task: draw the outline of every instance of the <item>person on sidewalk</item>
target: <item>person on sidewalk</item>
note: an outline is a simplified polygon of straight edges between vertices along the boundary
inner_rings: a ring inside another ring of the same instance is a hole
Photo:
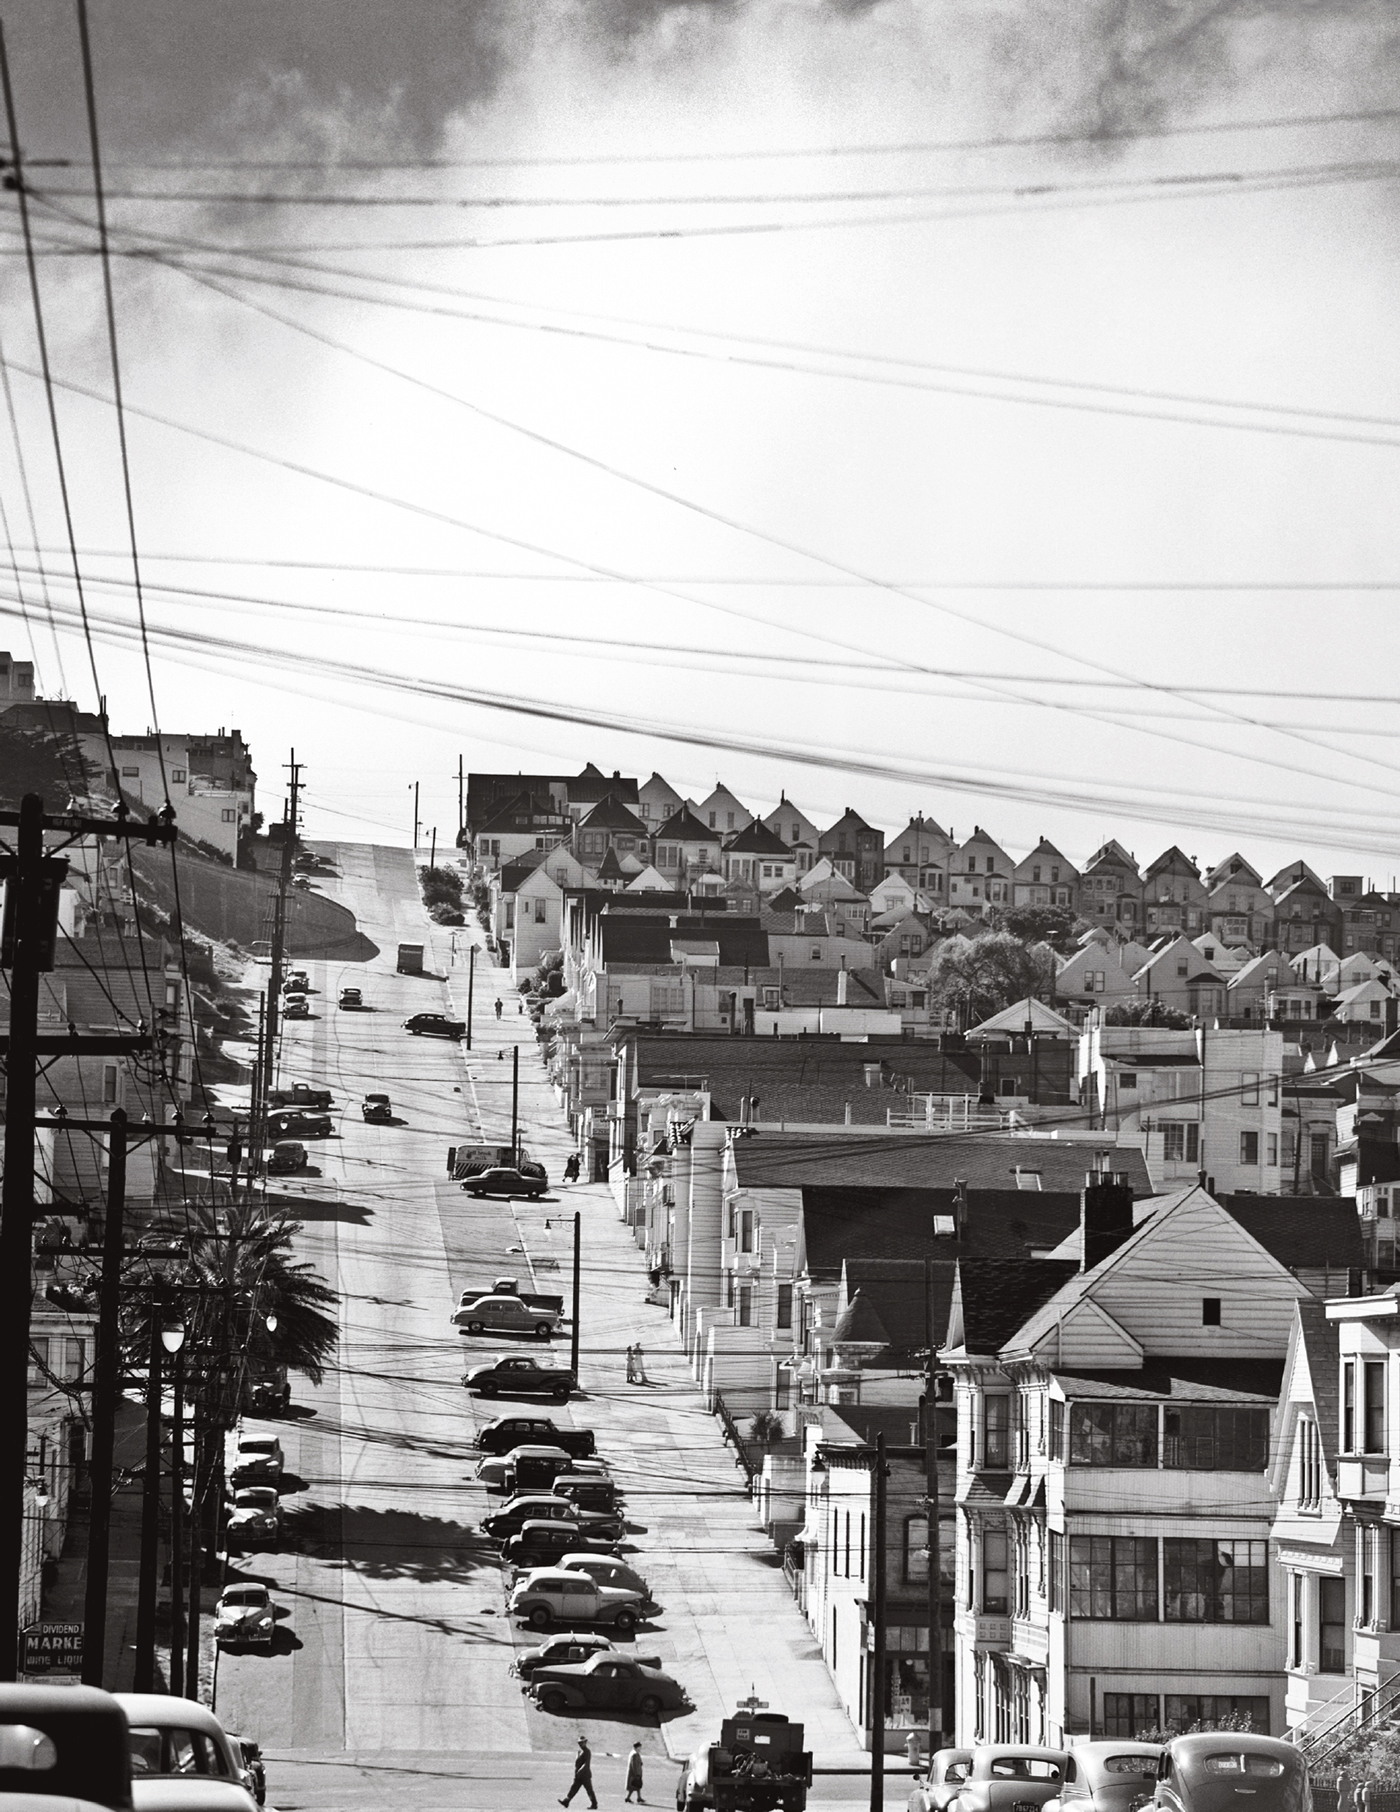
[[[630,1343],[626,1350],[627,1382],[632,1385],[635,1381],[636,1348]]]
[[[629,1352],[629,1382],[641,1385],[645,1385],[648,1381],[645,1373],[643,1350],[639,1342]]]
[[[588,1793],[591,1808],[596,1810],[598,1803],[591,1778],[591,1752],[585,1736],[580,1733],[574,1766],[574,1779],[567,1795],[559,1799],[560,1806],[567,1807],[575,1795],[582,1789]]]
[[[640,1740],[634,1741],[627,1763],[625,1803],[630,1802],[635,1792],[637,1804],[645,1803],[642,1796],[643,1778],[643,1761]]]
[[[568,1183],[578,1182],[580,1167],[578,1153],[571,1153],[564,1166],[564,1180]]]
[[[503,1008],[503,1001],[498,997],[494,1002],[495,1015],[498,1021],[502,1018]]]

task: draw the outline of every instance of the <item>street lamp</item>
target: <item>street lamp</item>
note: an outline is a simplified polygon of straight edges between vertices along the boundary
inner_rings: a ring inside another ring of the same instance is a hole
[[[173,1355],[179,1353],[184,1343],[186,1332],[185,1324],[176,1317],[165,1317],[160,1326],[160,1340],[165,1351]]]

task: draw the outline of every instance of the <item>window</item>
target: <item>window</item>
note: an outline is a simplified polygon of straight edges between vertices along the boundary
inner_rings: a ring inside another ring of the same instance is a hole
[[[1257,1106],[1259,1102],[1259,1074],[1254,1072],[1245,1072],[1242,1077],[1241,1100],[1241,1106]]]
[[[1291,1670],[1303,1667],[1303,1645],[1304,1641],[1303,1608],[1304,1581],[1301,1575],[1291,1572],[1288,1576],[1289,1619],[1289,1641],[1287,1665]]]
[[[1322,1466],[1320,1437],[1315,1421],[1309,1417],[1302,1417],[1298,1425],[1298,1446],[1299,1464],[1298,1505],[1300,1509],[1314,1511],[1320,1509],[1322,1492]],[[1393,1601],[1400,1610],[1400,1601]]]
[[[1277,1133],[1271,1133],[1266,1134],[1266,1164],[1271,1167],[1277,1167],[1279,1158],[1279,1142]]]
[[[810,960],[816,961],[820,961],[822,956],[822,950],[820,945],[812,945],[810,948]]]
[[[1343,1366],[1342,1445],[1342,1451],[1349,1454],[1355,1452],[1356,1414],[1355,1363],[1348,1359]]]
[[[1164,1620],[1179,1622],[1262,1623],[1269,1622],[1267,1541],[1166,1538],[1163,1544]]]
[[[791,1329],[793,1325],[793,1285],[789,1283],[780,1283],[777,1288],[776,1327],[780,1329]]]
[[[1119,1088],[1136,1090],[1138,1085],[1138,1077],[1135,1071],[1123,1071],[1119,1077]]]
[[[1202,1313],[1201,1320],[1203,1326],[1221,1326],[1222,1299],[1212,1297],[1202,1298]]]
[[[1091,1734],[1134,1741],[1141,1732],[1157,1728],[1159,1721],[1159,1702],[1156,1694],[1107,1693],[1103,1695],[1103,1724],[1101,1732]]]
[[[183,768],[173,767],[170,776],[172,784],[179,784],[186,782],[186,770]]]
[[[1364,1364],[1364,1451],[1369,1454],[1381,1455],[1387,1452],[1385,1424],[1385,1362],[1368,1360]]]
[[[222,823],[235,823],[237,820],[237,811],[232,808],[223,808],[220,815]]]
[[[1392,1629],[1400,1629],[1400,1533],[1392,1528],[1390,1535],[1391,1625]]]
[[[534,922],[538,925],[547,924],[547,900],[540,898],[534,901]]]
[[[1319,1645],[1318,1666],[1321,1673],[1342,1674],[1346,1671],[1345,1625],[1346,1621],[1346,1581],[1340,1577],[1321,1577],[1319,1581]]]
[[[982,1464],[989,1468],[1005,1468],[1009,1462],[1010,1398],[1005,1394],[987,1395],[984,1400],[984,1435]]]
[[[1227,1695],[1180,1695],[1166,1694],[1164,1702],[1164,1722],[1167,1727],[1179,1732],[1198,1724],[1212,1725],[1227,1717],[1241,1720],[1241,1726],[1256,1734],[1269,1734],[1269,1700],[1267,1696]]]
[[[121,770],[121,774],[123,778],[139,777],[140,771],[139,766],[123,766]]]
[[[1359,1545],[1359,1563],[1358,1567],[1360,1594],[1358,1622],[1359,1628],[1374,1629],[1376,1621],[1376,1537],[1379,1531],[1361,1522],[1357,1527],[1357,1541]]]
[[[929,1576],[928,1521],[927,1516],[909,1516],[904,1523],[903,1578],[908,1583],[926,1582]]]
[[[1071,1536],[1070,1541],[1070,1615],[1077,1618],[1142,1621],[1158,1619],[1157,1539],[1120,1536]]]
[[[1241,1131],[1239,1138],[1239,1162],[1241,1166],[1257,1166],[1259,1161],[1259,1135],[1257,1131]]]
[[[1201,1405],[1165,1408],[1164,1416],[1163,1464],[1168,1467],[1195,1470],[1262,1471],[1268,1464],[1269,1410]]]
[[[754,1210],[746,1209],[739,1212],[737,1229],[739,1250],[744,1253],[753,1253],[754,1220]]]
[[[1041,879],[1041,870],[1039,866],[1034,866],[1032,872],[1032,879],[1033,883],[1039,883]]]
[[[1048,1434],[1049,1456],[1052,1460],[1063,1461],[1065,1448],[1065,1404],[1061,1399],[1050,1398],[1048,1404]]]
[[[752,1310],[753,1290],[751,1285],[745,1284],[738,1288],[737,1323],[738,1327],[748,1327],[752,1325]]]
[[[1199,1123],[1192,1122],[1166,1122],[1162,1124],[1163,1140],[1163,1156],[1165,1162],[1197,1162],[1199,1153]]]
[[[104,1105],[115,1105],[118,1101],[118,1070],[116,1064],[103,1064],[102,1100]]]
[[[717,814],[712,810],[708,815],[708,828],[716,828],[716,820]]]
[[[1124,1404],[1101,1404],[1077,1402],[1070,1406],[1071,1445],[1071,1464],[1105,1466],[1157,1466],[1157,1412],[1156,1405]]]
[[[1066,1607],[1065,1557],[1065,1538],[1062,1533],[1051,1530],[1048,1534],[1049,1556],[1049,1607],[1052,1613],[1063,1613]]]
[[[1006,1615],[1009,1607],[1008,1569],[1008,1541],[1004,1531],[988,1528],[982,1534],[982,1593],[981,1610],[988,1615]]]

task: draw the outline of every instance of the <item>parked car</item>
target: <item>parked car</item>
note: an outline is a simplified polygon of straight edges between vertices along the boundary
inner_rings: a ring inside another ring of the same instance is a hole
[[[1103,1812],[1134,1812],[1152,1799],[1163,1751],[1163,1745],[1115,1739],[1103,1739],[1076,1744],[1069,1750],[1059,1796],[1046,1802],[1047,1812]]]
[[[297,1082],[288,1087],[272,1090],[268,1097],[269,1106],[279,1108],[293,1107],[326,1110],[331,1110],[335,1104],[330,1089],[317,1088],[303,1082]]]
[[[1065,1750],[1005,1744],[974,1746],[964,1780],[959,1783],[955,1797],[947,1802],[951,1812],[1034,1812],[1059,1794],[1066,1757]]]
[[[294,1140],[277,1140],[267,1161],[267,1171],[272,1174],[291,1174],[307,1168],[309,1160],[305,1146]]]
[[[533,1519],[569,1522],[591,1536],[619,1540],[624,1532],[621,1518],[615,1514],[581,1510],[564,1498],[542,1493],[529,1493],[514,1497],[505,1505],[483,1518],[481,1527],[488,1535],[503,1541],[519,1533],[527,1520]]]
[[[126,1716],[113,1695],[91,1686],[11,1683],[0,1685],[0,1749],[7,1778],[0,1804],[21,1807],[52,1807],[55,1812],[99,1812],[106,1808],[129,1808],[132,1804],[131,1765]]]
[[[240,1734],[229,1733],[229,1740],[236,1752],[240,1753],[243,1763],[244,1783],[260,1806],[266,1802],[266,1774],[260,1746],[256,1741]]]
[[[456,1309],[449,1320],[466,1336],[500,1332],[523,1334],[548,1340],[561,1321],[556,1310],[538,1307],[513,1294],[494,1294],[476,1298],[469,1307]]]
[[[523,1444],[534,1443],[556,1446],[577,1458],[592,1456],[596,1450],[596,1437],[591,1429],[561,1429],[548,1417],[515,1413],[497,1417],[482,1425],[475,1437],[476,1448],[494,1454],[504,1454]],[[512,1366],[523,1362],[543,1372],[533,1359],[501,1361]],[[479,1367],[476,1371],[488,1371],[489,1367]]]
[[[507,1357],[472,1368],[463,1378],[464,1387],[481,1395],[522,1394],[547,1396],[559,1403],[566,1402],[577,1384],[572,1371],[539,1363],[534,1357],[520,1355]]]
[[[284,992],[308,992],[310,987],[309,973],[299,969],[295,969],[288,972],[283,985]]]
[[[156,1694],[118,1693],[113,1694],[127,1716],[134,1804],[138,1812],[225,1812],[255,1812],[256,1802],[242,1782],[241,1760],[215,1715],[202,1705],[187,1699]]]
[[[356,987],[345,987],[340,990],[338,998],[338,1004],[341,1009],[359,1009],[363,1007],[363,1000],[362,991]]]
[[[270,1114],[267,1121],[268,1135],[273,1141],[327,1137],[334,1131],[333,1121],[328,1114],[302,1109],[287,1109]]]
[[[273,1646],[276,1626],[275,1611],[267,1586],[243,1582],[227,1587],[216,1603],[214,1629],[216,1643],[222,1646],[260,1648],[270,1653]]]
[[[537,1177],[547,1186],[547,1176],[544,1167],[533,1159],[524,1145],[499,1144],[466,1144],[448,1147],[447,1172],[456,1181],[463,1182],[491,1168],[502,1166],[514,1167],[527,1177]]]
[[[649,1616],[659,1614],[662,1607],[656,1602],[646,1579],[632,1567],[617,1558],[588,1552],[571,1552],[563,1555],[556,1564],[562,1569],[581,1573],[591,1578],[596,1584],[612,1586],[637,1593],[643,1602],[644,1613]]]
[[[511,1495],[522,1489],[550,1489],[555,1477],[570,1470],[576,1462],[561,1447],[541,1445],[520,1445],[506,1454],[490,1455],[479,1462],[475,1477],[490,1491],[504,1491]]]
[[[541,1569],[511,1592],[510,1613],[536,1628],[546,1628],[555,1621],[571,1627],[580,1622],[607,1624],[628,1635],[642,1618],[641,1602],[635,1594],[611,1587],[599,1587],[583,1576],[560,1569]]]
[[[1237,1804],[1237,1796],[1250,1795],[1256,1802],[1250,1812],[1311,1812],[1312,1798],[1307,1755],[1291,1743],[1247,1732],[1219,1731],[1188,1734],[1170,1739],[1160,1762],[1152,1805],[1168,1812],[1220,1812]]]
[[[553,1495],[563,1498],[580,1510],[615,1516],[620,1520],[623,1514],[622,1499],[615,1482],[605,1475],[596,1473],[584,1474],[570,1472],[556,1477],[550,1488]]]
[[[236,1488],[244,1485],[269,1484],[275,1487],[280,1482],[284,1466],[284,1455],[277,1438],[271,1435],[245,1434],[239,1437],[229,1483]]]
[[[594,1549],[606,1556],[616,1552],[616,1543],[604,1537],[588,1534],[574,1520],[532,1519],[525,1520],[518,1534],[503,1542],[503,1557],[511,1567],[513,1579],[522,1578],[540,1569],[556,1565],[565,1554]]]
[[[972,1748],[949,1748],[936,1751],[931,1755],[924,1779],[916,1782],[907,1804],[907,1812],[945,1812],[968,1777],[973,1755]]]
[[[539,1646],[521,1652],[515,1657],[514,1672],[526,1679],[541,1666],[573,1664],[583,1662],[600,1653],[616,1653],[611,1636],[600,1632],[593,1633],[573,1631],[558,1633],[549,1637]],[[647,1665],[659,1665],[659,1659],[637,1657]]]
[[[312,1013],[307,995],[298,992],[284,996],[282,1008],[283,1020],[297,1018],[309,1018]]]
[[[546,1711],[555,1714],[578,1710],[635,1711],[649,1717],[688,1707],[688,1698],[679,1682],[656,1667],[622,1655],[601,1653],[580,1664],[551,1664],[534,1670],[528,1689],[532,1699]]]
[[[282,1533],[282,1516],[278,1492],[273,1485],[247,1487],[235,1491],[227,1524],[228,1541],[231,1547],[245,1548],[274,1544]]]
[[[391,1123],[394,1118],[390,1098],[386,1093],[370,1093],[365,1095],[362,1101],[362,1117],[365,1122]]]
[[[402,1023],[411,1034],[435,1036],[456,1040],[462,1037],[466,1030],[465,1022],[452,1020],[439,1013],[427,1012],[413,1015]]]
[[[512,1164],[492,1167],[473,1175],[461,1183],[462,1190],[473,1198],[522,1196],[532,1199],[544,1194],[549,1187],[547,1176],[531,1174]]]

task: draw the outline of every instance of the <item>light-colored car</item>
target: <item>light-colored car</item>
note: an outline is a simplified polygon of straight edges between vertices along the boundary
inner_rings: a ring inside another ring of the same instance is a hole
[[[591,1578],[595,1584],[610,1586],[637,1593],[648,1615],[658,1614],[661,1608],[655,1601],[648,1583],[642,1575],[623,1561],[606,1555],[582,1552],[573,1552],[563,1555],[556,1565],[563,1570],[578,1572]]]
[[[376,1123],[393,1123],[393,1110],[389,1095],[382,1092],[371,1092],[364,1096],[362,1102],[362,1117],[365,1122]]]
[[[281,1480],[285,1462],[279,1439],[274,1435],[244,1433],[238,1439],[234,1462],[230,1475],[230,1483],[235,1489],[254,1484],[270,1484],[275,1487]]]
[[[310,1001],[305,993],[295,992],[284,995],[282,1010],[283,1019],[300,1018],[309,1018],[311,1014]]]
[[[276,1486],[243,1487],[234,1493],[227,1524],[227,1533],[231,1547],[247,1547],[275,1543],[281,1535],[282,1523],[279,1495]]]
[[[961,1786],[967,1780],[972,1761],[972,1748],[946,1748],[934,1752],[930,1758],[925,1776],[921,1781],[916,1781],[907,1804],[909,1812],[945,1812]]]
[[[607,1624],[625,1635],[633,1631],[644,1614],[641,1596],[617,1587],[599,1586],[582,1574],[557,1568],[543,1568],[531,1574],[511,1595],[509,1612],[535,1628],[545,1629],[556,1622],[572,1627],[580,1623]]]
[[[1046,1802],[1045,1812],[1134,1812],[1153,1798],[1163,1749],[1161,1745],[1114,1738],[1075,1744],[1069,1751],[1059,1795]]]
[[[267,1586],[255,1583],[241,1582],[226,1588],[216,1604],[214,1625],[215,1641],[224,1647],[257,1647],[271,1653],[276,1631],[275,1610]]]
[[[1067,1756],[1064,1750],[1028,1745],[1002,1744],[975,1746],[955,1796],[947,1802],[950,1812],[1034,1812],[1059,1794]],[[910,1808],[916,1804],[911,1795]]]
[[[518,1295],[492,1294],[476,1298],[469,1306],[457,1309],[450,1320],[466,1335],[503,1332],[532,1335],[548,1339],[558,1324],[561,1317],[554,1310],[535,1306],[524,1301]]]
[[[256,1812],[256,1802],[243,1783],[243,1764],[217,1718],[204,1706],[187,1699],[155,1694],[115,1693],[128,1719],[133,1801],[137,1812]]]

